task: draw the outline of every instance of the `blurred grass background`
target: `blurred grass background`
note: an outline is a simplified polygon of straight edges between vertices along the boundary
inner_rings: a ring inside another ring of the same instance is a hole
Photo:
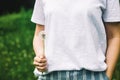
[[[32,65],[34,54],[32,47],[32,40],[34,32],[35,24],[31,23],[30,20],[30,19],[32,12],[31,10],[26,11],[23,9],[19,12],[21,13],[14,13],[1,16],[0,17],[0,80],[36,80],[36,79],[33,74],[34,66]]]
[[[24,9],[20,9],[22,10],[18,13],[14,13],[0,16],[0,80],[36,80],[33,73],[34,67],[32,64],[34,56],[34,54],[32,46],[32,41],[34,33],[35,24],[31,23],[30,20],[32,12],[32,10],[29,10],[25,11]],[[120,80],[120,60],[119,60],[116,67],[113,78],[113,80]]]

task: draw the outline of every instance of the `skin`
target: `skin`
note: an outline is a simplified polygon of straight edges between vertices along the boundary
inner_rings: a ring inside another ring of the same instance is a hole
[[[110,80],[112,79],[112,77],[115,67],[116,64],[119,56],[120,50],[120,23],[118,22],[114,23],[105,23],[105,25],[107,37],[108,46],[106,54],[106,62],[108,66],[107,71],[106,69],[106,73]]]
[[[108,45],[106,46],[108,46],[106,52],[106,63],[108,67],[107,66],[106,75],[108,76],[109,80],[113,79],[112,78],[112,77],[115,67],[116,64],[119,56],[120,48],[120,24],[119,22],[116,22],[112,23],[105,23],[106,34],[107,36],[107,41]],[[34,59],[34,62],[33,63],[38,70],[43,72],[44,71],[47,69],[47,61],[45,56],[41,54],[44,54],[42,53],[43,51],[42,42],[39,38],[38,33],[39,35],[39,32],[44,30],[44,25],[40,25],[38,24],[37,23],[36,28],[33,41],[33,47],[36,55]]]
[[[43,49],[43,42],[39,37],[39,33],[40,31],[44,31],[44,25],[42,25],[36,24],[36,27],[33,40],[33,48],[35,52],[36,57],[35,55],[34,60],[34,62],[33,63],[38,70],[42,72],[46,70],[47,68],[47,61],[45,56],[43,52],[44,52]]]

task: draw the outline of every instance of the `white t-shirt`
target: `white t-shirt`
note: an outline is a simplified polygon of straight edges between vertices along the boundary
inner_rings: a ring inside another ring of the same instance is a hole
[[[36,0],[36,1],[31,21],[38,24],[45,25],[45,31],[46,35],[45,44],[45,54],[47,59],[48,65],[48,72],[54,71],[65,70],[81,70],[82,68],[87,69],[93,71],[102,71],[106,70],[107,66],[105,62],[106,44],[106,35],[105,31],[104,22],[116,22],[120,21],[120,11],[119,0]]]

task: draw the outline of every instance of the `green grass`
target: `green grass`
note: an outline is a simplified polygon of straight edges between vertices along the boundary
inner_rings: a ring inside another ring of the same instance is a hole
[[[20,13],[16,13],[5,15],[0,17],[0,80],[36,80],[36,79],[33,74],[34,66],[32,65],[34,54],[32,47],[32,40],[33,38],[35,25],[32,23],[30,21],[31,16],[32,12],[31,10],[27,11],[21,10],[21,12]],[[115,69],[113,80],[120,80],[120,60],[119,60],[116,67],[116,71]]]
[[[16,13],[10,14],[3,16],[0,17],[0,80],[34,80],[36,79],[33,74],[34,65],[33,67],[32,63],[34,55],[34,53],[32,47],[32,40],[34,32],[34,27],[35,25],[30,22],[30,18],[32,13],[31,9],[30,11],[26,11],[22,10],[20,13]]]

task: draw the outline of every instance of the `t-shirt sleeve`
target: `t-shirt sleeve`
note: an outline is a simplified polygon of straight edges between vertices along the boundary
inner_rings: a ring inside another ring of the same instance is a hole
[[[45,21],[43,7],[42,0],[36,0],[35,3],[32,16],[31,19],[32,22],[38,24],[44,25]]]
[[[107,1],[106,4],[106,8],[103,12],[103,18],[104,22],[120,22],[120,5],[119,0],[105,0]]]

